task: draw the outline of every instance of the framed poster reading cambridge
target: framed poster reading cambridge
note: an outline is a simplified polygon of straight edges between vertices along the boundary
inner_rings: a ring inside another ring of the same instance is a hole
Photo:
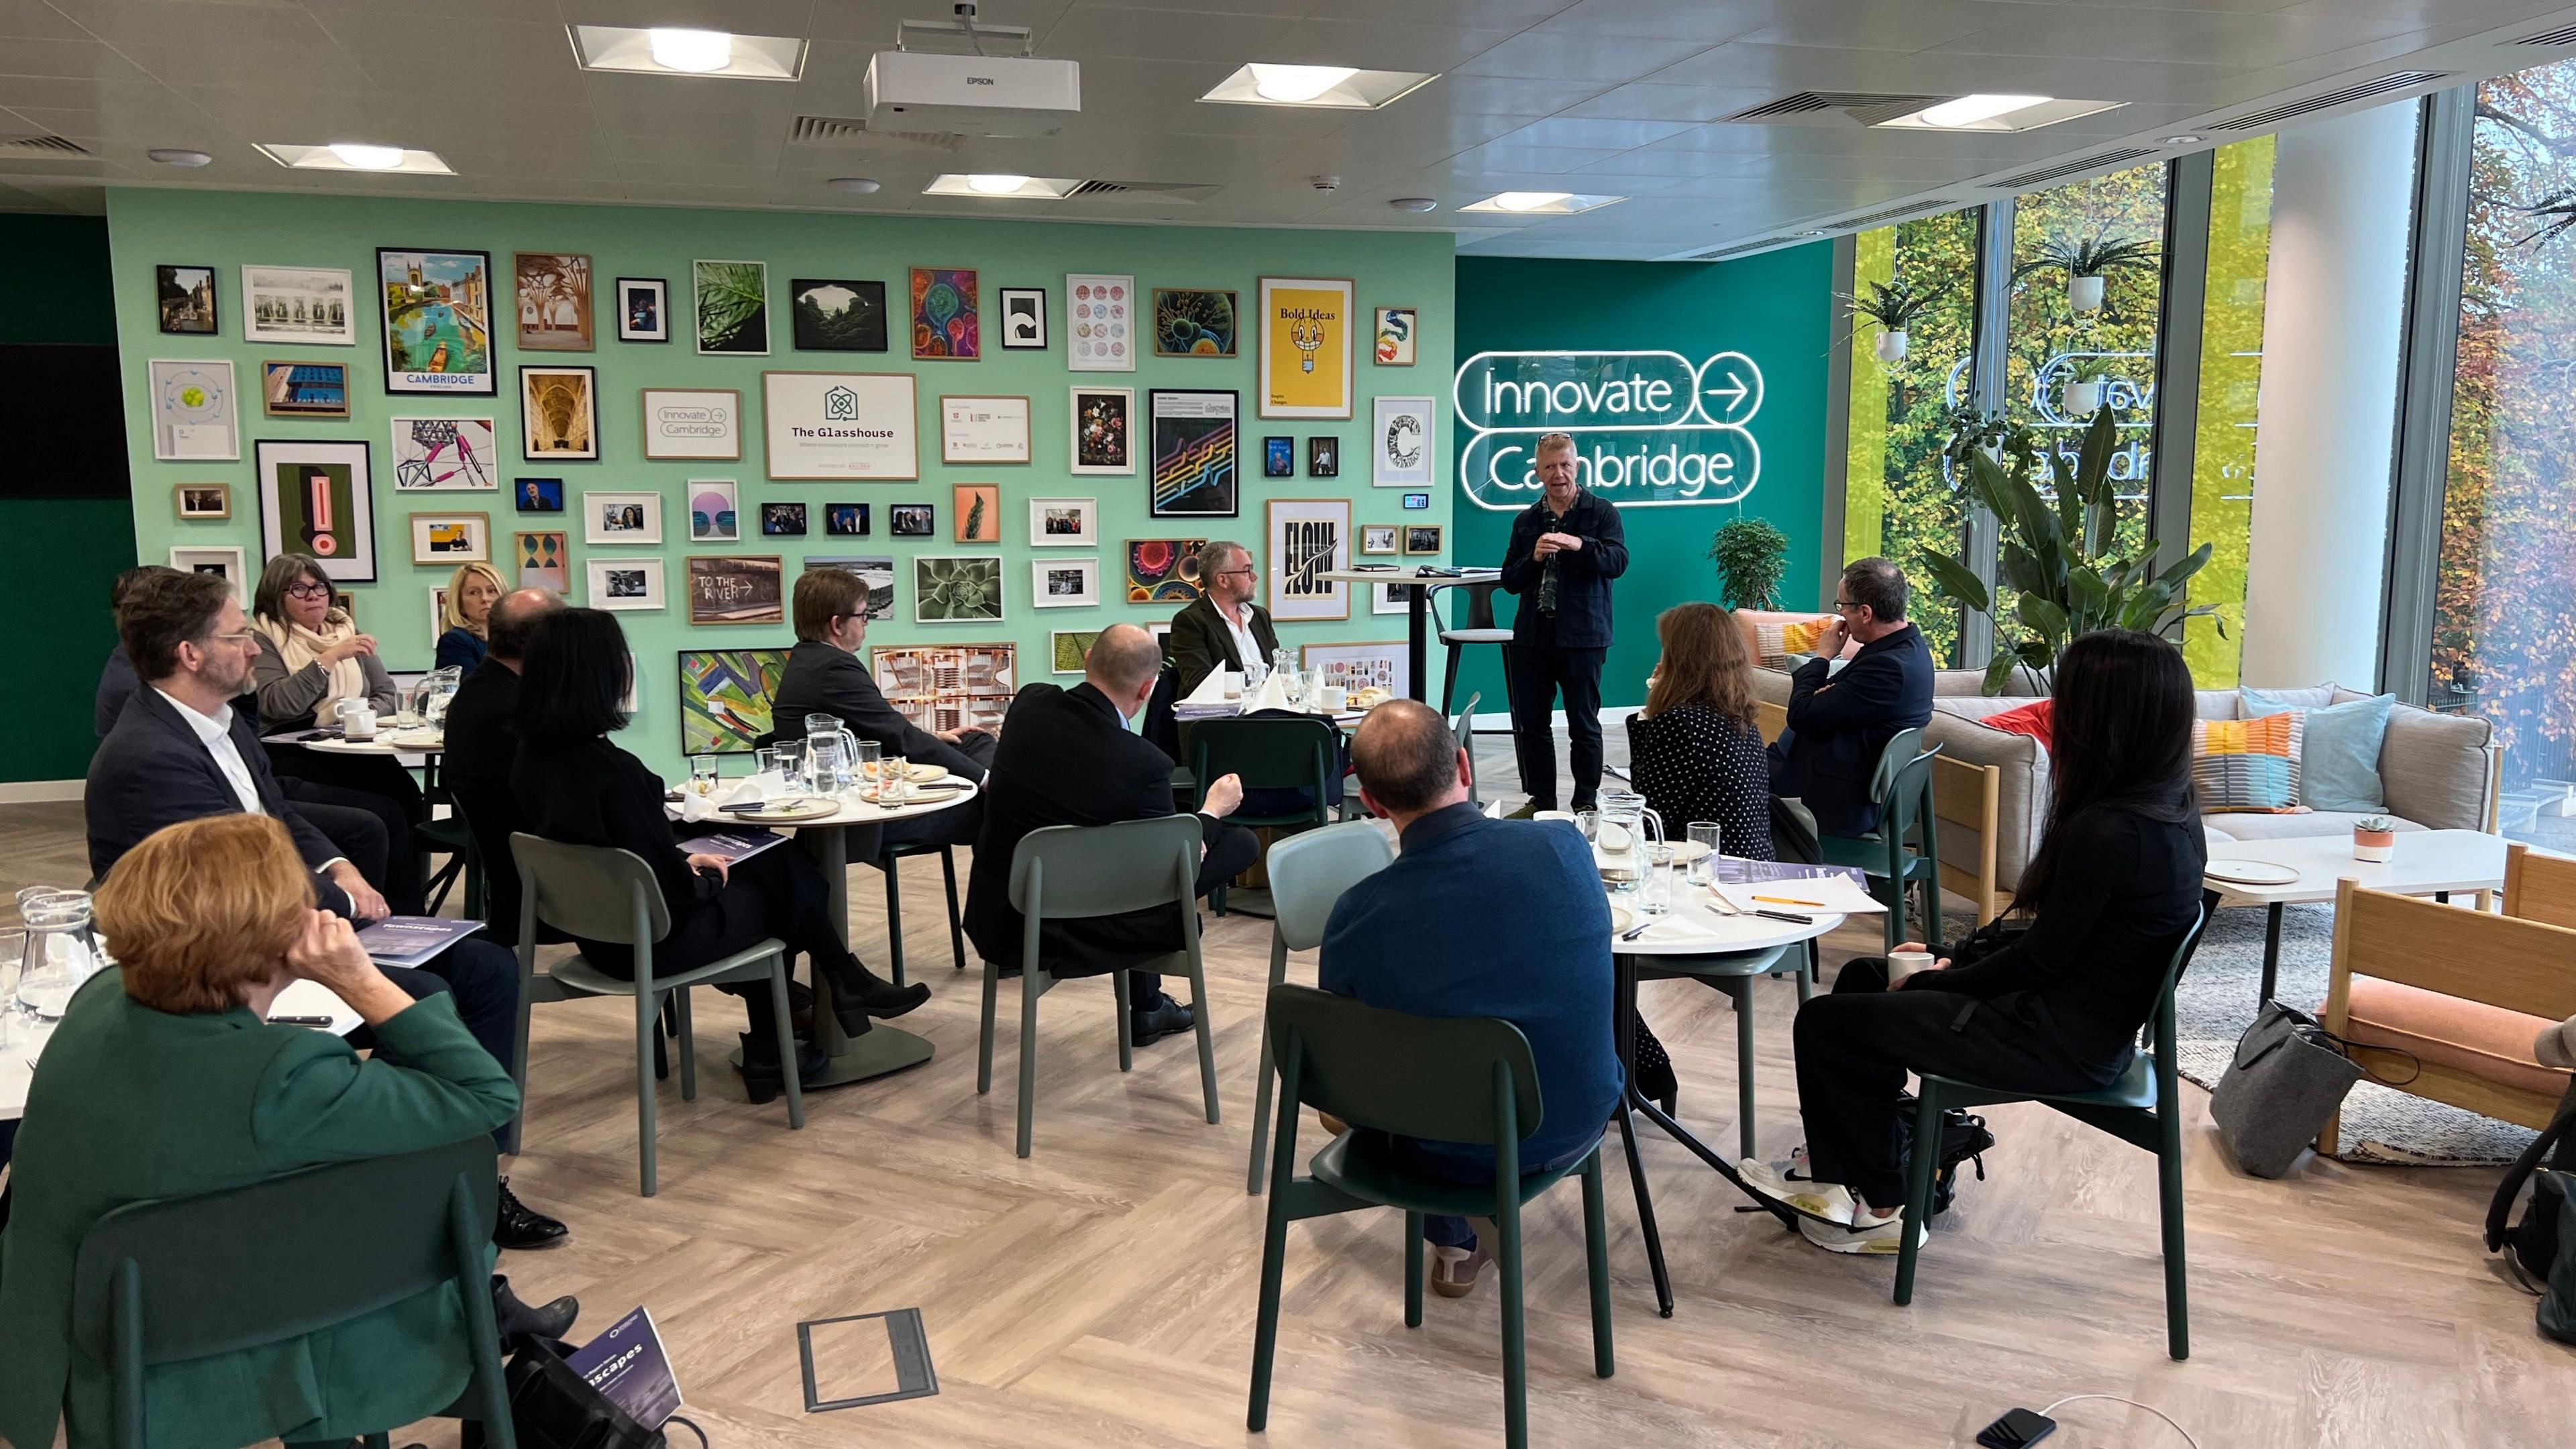
[[[326,577],[338,583],[371,583],[377,578],[367,444],[360,442],[308,442],[258,441],[254,446],[261,513],[263,559],[291,552],[315,557]]]
[[[774,480],[847,479],[910,481],[918,478],[916,378],[910,374],[769,371],[763,374],[768,477]]]
[[[1265,277],[1259,278],[1258,417],[1291,419],[1347,419],[1352,416],[1353,282],[1347,279]]]
[[[492,276],[488,252],[377,248],[378,272],[383,308],[383,340],[388,394],[494,395],[496,391],[491,330]]]

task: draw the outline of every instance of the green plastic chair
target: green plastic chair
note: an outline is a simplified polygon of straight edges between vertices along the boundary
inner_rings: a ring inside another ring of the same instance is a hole
[[[449,854],[449,864],[428,880],[428,913],[437,914],[443,907],[449,890],[461,881],[464,894],[463,908],[465,916],[480,920],[484,913],[484,891],[483,868],[471,831],[460,806],[449,800],[450,816],[429,820],[413,828],[412,835],[425,864],[432,851]]]
[[[1374,1207],[1398,1207],[1405,1212],[1405,1324],[1421,1325],[1425,1215],[1490,1215],[1497,1226],[1507,1446],[1524,1449],[1528,1441],[1521,1207],[1570,1174],[1581,1176],[1596,1377],[1611,1378],[1614,1368],[1600,1146],[1569,1167],[1522,1175],[1518,1146],[1543,1123],[1541,1088],[1528,1042],[1516,1026],[1496,1018],[1426,1018],[1367,1006],[1353,999],[1286,984],[1272,988],[1265,1030],[1281,1073],[1282,1103],[1267,1216],[1247,1427],[1257,1433],[1266,1427],[1288,1222]],[[1391,1150],[1389,1135],[1493,1146],[1498,1167],[1494,1187],[1463,1186],[1413,1172]],[[1293,1177],[1301,1102],[1368,1130],[1342,1133],[1312,1159],[1310,1177]]]
[[[1018,1065],[1016,1156],[1031,1156],[1037,1067],[1037,1002],[1059,979],[1047,973],[1042,958],[1042,922],[1112,915],[1178,903],[1184,942],[1181,951],[1107,974],[1113,979],[1119,1071],[1133,1070],[1128,969],[1184,973],[1192,984],[1198,1053],[1207,1122],[1220,1121],[1208,998],[1201,956],[1195,885],[1203,831],[1196,815],[1175,815],[1094,827],[1054,826],[1031,831],[1015,847],[1010,876],[1010,901],[1024,915]],[[987,957],[984,964],[977,1088],[978,1095],[990,1093],[1000,965]]]
[[[2178,945],[2163,979],[2151,1024],[2151,1047],[2137,1055],[2119,1081],[2099,1090],[2064,1094],[2041,1094],[1997,1089],[1935,1074],[1921,1074],[1913,1142],[1937,1144],[1940,1114],[1945,1110],[2034,1100],[2157,1155],[2169,1357],[2180,1362],[2189,1352],[2184,1233],[2182,1111],[2177,1085],[2176,984],[2192,957],[2220,897],[2208,891],[2195,922]],[[1916,1150],[1909,1165],[1908,1203],[1894,1289],[1894,1302],[1901,1306],[1911,1302],[1918,1252],[1918,1231],[1911,1225],[1928,1222],[1938,1153]]]
[[[1274,991],[1284,983],[1289,953],[1318,948],[1335,904],[1351,886],[1391,864],[1394,854],[1382,830],[1370,821],[1353,821],[1302,834],[1274,845],[1267,863],[1275,909],[1268,985]],[[1263,1190],[1268,1131],[1273,1097],[1274,1067],[1269,1038],[1265,1032],[1259,1062],[1246,1192],[1258,1196]]]
[[[144,1449],[155,1438],[145,1413],[145,1371],[153,1366],[245,1350],[327,1329],[446,1284],[462,1299],[471,1374],[466,1394],[445,1415],[478,1420],[493,1449],[516,1449],[486,1264],[496,1212],[497,1160],[488,1134],[422,1151],[312,1168],[258,1183],[211,1193],[132,1203],[106,1214],[84,1236],[73,1267],[72,1342],[111,1370],[112,1442],[120,1449]],[[370,1449],[385,1449],[386,1432],[365,1436]]]
[[[1889,907],[1885,922],[1885,944],[1891,952],[1906,939],[1906,899],[1909,886],[1923,884],[1926,934],[1916,939],[1937,943],[1942,939],[1936,827],[1931,782],[1931,763],[1939,748],[1924,749],[1922,729],[1910,729],[1896,734],[1883,751],[1873,777],[1872,794],[1879,808],[1879,829],[1861,837],[1820,836],[1819,845],[1826,864],[1861,868],[1867,873]]]
[[[1306,810],[1257,815],[1239,809],[1226,823],[1253,829],[1306,830],[1333,823],[1326,785],[1338,768],[1340,734],[1336,726],[1323,718],[1239,718],[1195,721],[1190,734],[1191,776],[1200,789],[1230,773],[1238,776],[1246,790],[1303,788],[1311,792],[1313,804]],[[1221,916],[1227,913],[1227,889],[1221,885],[1211,895],[1211,907]]]
[[[1730,997],[1737,1026],[1739,1157],[1757,1158],[1756,1062],[1753,983],[1757,977],[1792,976],[1796,985],[1797,1000],[1803,1004],[1811,995],[1814,971],[1813,941],[1748,953],[1696,956],[1637,956],[1638,981],[1695,978]],[[1674,1102],[1662,1104],[1668,1116],[1674,1109]]]
[[[945,844],[915,843],[889,846],[881,843],[877,852],[867,859],[852,861],[878,869],[884,877],[889,939],[890,974],[894,986],[907,985],[898,871],[901,860],[937,854],[942,865],[955,970],[963,972],[965,965],[965,945],[953,848]]]
[[[641,1195],[657,1193],[655,1027],[666,1000],[676,1021],[682,1100],[695,1100],[695,1054],[689,987],[766,980],[782,1055],[790,1127],[802,1129],[804,1116],[787,991],[786,947],[774,937],[702,966],[674,974],[655,973],[652,948],[670,933],[668,909],[650,867],[632,852],[608,847],[568,845],[518,831],[509,838],[523,887],[518,939],[520,994],[516,1027],[517,1067],[524,1117],[530,1012],[535,1003],[617,995],[634,999]],[[568,936],[631,947],[634,961],[633,979],[619,978],[575,954],[540,972],[535,963],[539,920]],[[521,1122],[513,1119],[509,1148],[517,1151]]]

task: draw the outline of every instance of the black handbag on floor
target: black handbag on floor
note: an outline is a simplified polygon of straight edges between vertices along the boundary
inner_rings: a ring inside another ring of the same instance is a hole
[[[2350,1055],[2348,1045],[2307,1014],[2275,1000],[2267,1002],[2236,1045],[2229,1066],[2212,1091],[2210,1111],[2222,1141],[2243,1172],[2272,1180],[2285,1175],[2339,1109],[2351,1086],[2364,1075],[2364,1067]]]
[[[1984,1118],[1953,1107],[1943,1112],[1929,1216],[1938,1217],[1955,1201],[1959,1164],[1973,1160],[1978,1181],[1985,1180],[1982,1153],[1997,1143]],[[1912,1094],[1899,1095],[1900,1163],[1910,1163],[1918,1104]]]
[[[505,1370],[514,1431],[522,1449],[667,1449],[664,1433],[646,1428],[564,1362],[572,1344],[524,1338]],[[689,1424],[675,1415],[673,1423]]]
[[[2526,1289],[2542,1295],[2536,1317],[2541,1333],[2561,1342],[2576,1343],[2576,1192],[2576,1113],[2576,1086],[2571,1087],[2549,1126],[2507,1169],[2490,1204],[2485,1227],[2486,1247],[2505,1255],[2509,1269]],[[2511,1224],[2511,1213],[2527,1182],[2530,1187],[2530,1203],[2519,1224]],[[2549,1171],[2540,1165],[2554,1151]]]

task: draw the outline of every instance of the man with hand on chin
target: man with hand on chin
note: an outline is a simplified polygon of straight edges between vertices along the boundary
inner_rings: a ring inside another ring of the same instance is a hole
[[[1770,747],[1774,794],[1800,798],[1823,836],[1857,837],[1877,828],[1879,807],[1870,789],[1882,751],[1900,731],[1924,727],[1932,713],[1933,663],[1920,630],[1906,619],[1907,581],[1892,561],[1873,556],[1847,565],[1839,581],[1835,617],[1815,643],[1813,657],[1794,672],[1785,733]],[[1832,667],[1851,639],[1862,646],[1838,672]]]
[[[1593,808],[1602,772],[1603,752],[1599,713],[1601,671],[1612,636],[1611,582],[1626,572],[1628,552],[1616,508],[1577,483],[1580,462],[1573,437],[1562,432],[1547,434],[1536,443],[1536,470],[1544,495],[1515,518],[1501,573],[1501,585],[1520,599],[1506,658],[1515,747],[1530,812],[1558,808],[1552,715],[1561,694],[1569,732],[1573,810]]]

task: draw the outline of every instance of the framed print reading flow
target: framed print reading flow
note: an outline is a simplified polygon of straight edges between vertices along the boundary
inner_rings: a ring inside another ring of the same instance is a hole
[[[1541,492],[1534,459],[1539,438],[1560,430],[1575,437],[1582,483],[1618,507],[1730,504],[1748,496],[1760,478],[1760,449],[1749,428],[1765,393],[1761,371],[1743,352],[1722,351],[1696,363],[1676,351],[1483,351],[1459,367],[1452,390],[1458,420],[1472,432],[1459,454],[1458,481],[1472,503],[1491,511],[1518,511]]]

